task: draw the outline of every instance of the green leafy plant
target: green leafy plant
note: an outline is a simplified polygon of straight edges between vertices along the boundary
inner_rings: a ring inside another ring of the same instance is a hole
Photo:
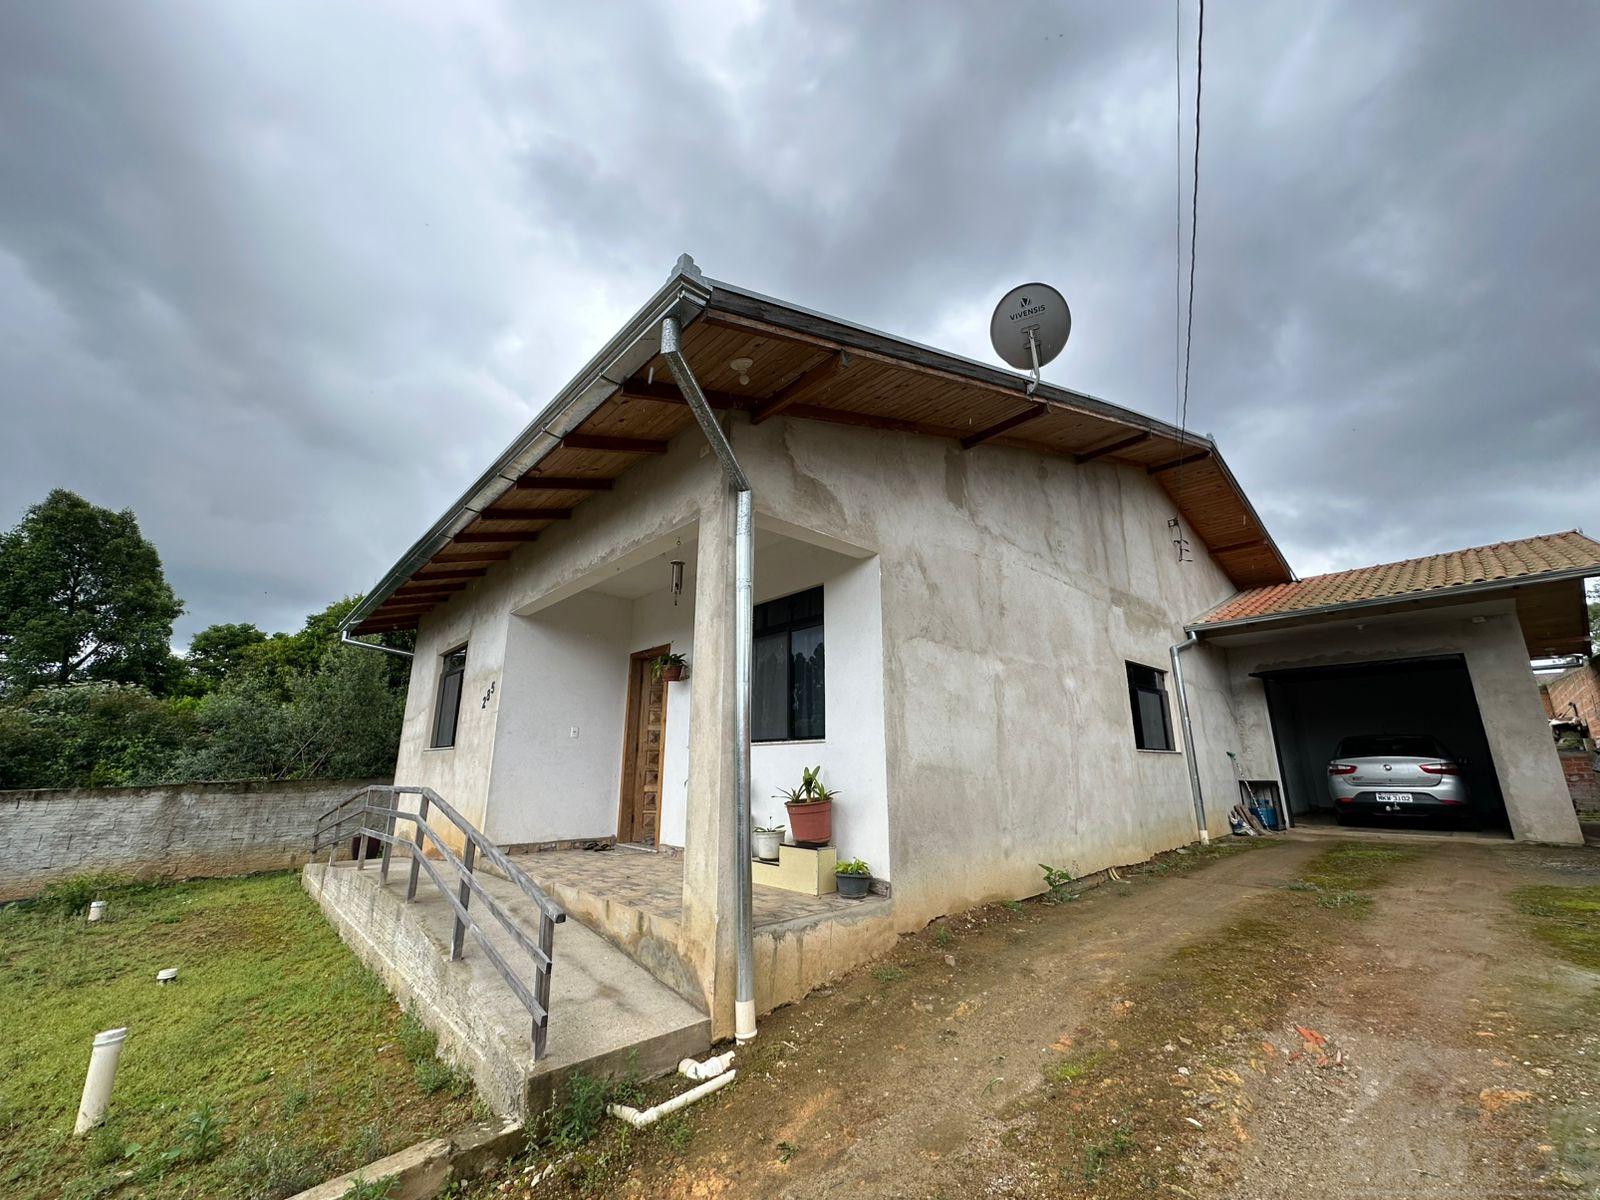
[[[597,1133],[610,1104],[635,1104],[643,1093],[631,1055],[627,1072],[620,1080],[608,1080],[577,1070],[569,1077],[559,1102],[546,1111],[542,1119],[530,1126],[533,1141],[559,1151],[575,1151],[592,1139]]]
[[[954,940],[954,933],[947,924],[941,924],[936,929],[933,935],[933,941],[936,947],[943,949],[952,944]]]
[[[182,1125],[178,1156],[188,1161],[199,1163],[207,1162],[216,1157],[223,1148],[222,1131],[228,1122],[208,1102],[187,1116]]]
[[[822,784],[820,777],[822,767],[819,765],[812,768],[802,768],[802,781],[798,787],[781,789],[774,795],[789,804],[802,805],[830,801],[837,798],[841,793]]]
[[[1053,867],[1046,864],[1040,864],[1047,890],[1045,899],[1049,902],[1058,904],[1077,899],[1078,893],[1071,887],[1075,880],[1071,871],[1065,868]]]
[[[52,913],[64,916],[74,916],[85,912],[91,900],[105,898],[107,893],[129,886],[130,881],[125,877],[112,874],[101,873],[76,875],[56,882],[46,887],[31,903],[30,907],[36,911]]]
[[[666,670],[671,667],[684,668],[689,664],[686,658],[682,653],[668,653],[650,660],[649,664],[653,681],[659,683]]]
[[[786,832],[786,825],[768,825],[756,826],[753,830],[754,833],[763,834],[776,834],[780,835]]]
[[[871,876],[872,871],[869,865],[863,860],[856,858],[837,863],[835,870],[837,874],[855,876]]]

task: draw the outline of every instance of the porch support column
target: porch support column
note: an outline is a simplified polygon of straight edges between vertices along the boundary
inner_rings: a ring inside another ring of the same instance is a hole
[[[718,475],[702,506],[697,548],[691,696],[691,718],[680,954],[700,979],[715,1040],[735,1033],[737,881],[735,875],[735,772],[734,567],[735,497]]]

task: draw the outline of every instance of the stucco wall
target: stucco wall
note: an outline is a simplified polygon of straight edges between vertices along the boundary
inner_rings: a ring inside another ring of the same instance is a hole
[[[1520,839],[1567,843],[1582,842],[1515,613],[1508,602],[1381,617],[1366,617],[1274,633],[1257,633],[1242,641],[1230,639],[1225,650],[1242,737],[1253,755],[1275,762],[1270,718],[1263,683],[1252,675],[1264,671],[1459,653],[1466,662],[1513,832]]]
[[[758,510],[877,552],[881,575],[890,861],[895,878],[896,920],[907,926],[976,900],[1038,891],[1041,861],[1088,873],[1194,840],[1195,824],[1183,755],[1134,748],[1124,663],[1134,661],[1165,670],[1184,621],[1231,594],[1234,589],[1197,544],[1195,562],[1178,563],[1166,524],[1173,505],[1145,473],[1104,463],[1082,465],[1001,447],[960,448],[934,439],[778,419],[757,427],[735,426],[735,448],[755,484]],[[1229,694],[1203,652],[1191,656],[1197,736],[1216,747],[1207,777],[1232,781],[1224,749],[1235,742]]]
[[[757,817],[780,782],[817,761],[843,792],[839,843],[895,880],[897,897],[927,915],[976,900],[1037,891],[1041,860],[1088,872],[1194,840],[1195,826],[1183,755],[1135,749],[1124,674],[1127,660],[1168,670],[1168,646],[1182,638],[1182,623],[1234,590],[1199,544],[1193,562],[1177,563],[1166,524],[1173,505],[1144,472],[1100,462],[1082,465],[1001,447],[960,448],[934,439],[779,419],[755,427],[733,423],[734,446],[755,484],[758,513],[833,538],[876,556],[833,568],[829,602],[853,594],[857,613],[845,621],[829,616],[829,732],[883,723],[884,766],[880,784],[871,760],[824,746],[757,747],[754,762]],[[496,726],[526,684],[505,677],[524,635],[516,630],[610,570],[625,569],[631,553],[693,523],[724,485],[692,429],[662,458],[643,463],[556,528],[423,620],[396,781],[429,783],[502,841],[536,840],[520,822],[539,772]],[[1224,671],[1203,647],[1186,660],[1213,828],[1232,800],[1232,773],[1223,751],[1239,742]],[[440,654],[469,641],[460,734],[453,750],[426,749]],[[810,548],[790,544],[786,557],[757,555],[759,598],[811,582]],[[688,685],[669,695],[667,780],[675,793],[687,762]],[[693,630],[644,618],[636,604],[633,631],[688,647]],[[876,828],[852,829],[852,803],[868,801],[881,786],[889,811]],[[675,794],[663,806],[663,841],[682,835]],[[614,829],[614,792],[592,810]],[[849,666],[879,675],[846,687]],[[860,606],[876,590],[876,614]],[[854,637],[866,653],[844,652]],[[572,827],[572,837],[606,831]]]
[[[147,878],[189,878],[227,876],[298,866],[306,861],[316,820],[325,809],[372,780],[329,780],[182,784],[133,788],[51,789],[0,792],[0,901],[32,896],[50,883],[74,875],[105,872]]]

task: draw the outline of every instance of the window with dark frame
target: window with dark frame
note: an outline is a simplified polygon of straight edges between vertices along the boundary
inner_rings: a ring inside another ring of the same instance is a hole
[[[437,693],[432,743],[432,748],[447,748],[455,745],[459,716],[467,647],[463,646],[441,657],[441,671]]]
[[[753,607],[752,741],[819,740],[825,736],[825,662],[823,628],[823,590],[820,586]]]
[[[1136,747],[1147,750],[1171,751],[1175,749],[1165,679],[1165,672],[1128,661],[1126,668]]]

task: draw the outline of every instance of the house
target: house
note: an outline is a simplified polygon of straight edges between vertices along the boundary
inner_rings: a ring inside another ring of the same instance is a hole
[[[1576,650],[1585,637],[1582,577],[1600,572],[1600,545],[1575,533],[1298,581],[1212,441],[1103,401],[939,351],[706,278],[685,255],[666,283],[363,600],[346,625],[352,635],[415,628],[418,638],[395,781],[432,788],[568,907],[709,1013],[719,1036],[832,977],[946,911],[1040,892],[1042,862],[1086,874],[1225,832],[1243,780],[1284,798],[1292,821],[1326,816],[1323,768],[1337,737],[1439,718],[1466,747],[1488,820],[1520,838],[1581,841],[1546,728],[1528,654]],[[756,825],[788,823],[778,793],[817,765],[837,792],[832,835],[838,854],[870,863],[876,894],[858,904],[751,883],[741,791]],[[668,652],[688,660],[686,679],[657,680],[650,664]],[[750,705],[741,708],[738,670],[749,670]]]

